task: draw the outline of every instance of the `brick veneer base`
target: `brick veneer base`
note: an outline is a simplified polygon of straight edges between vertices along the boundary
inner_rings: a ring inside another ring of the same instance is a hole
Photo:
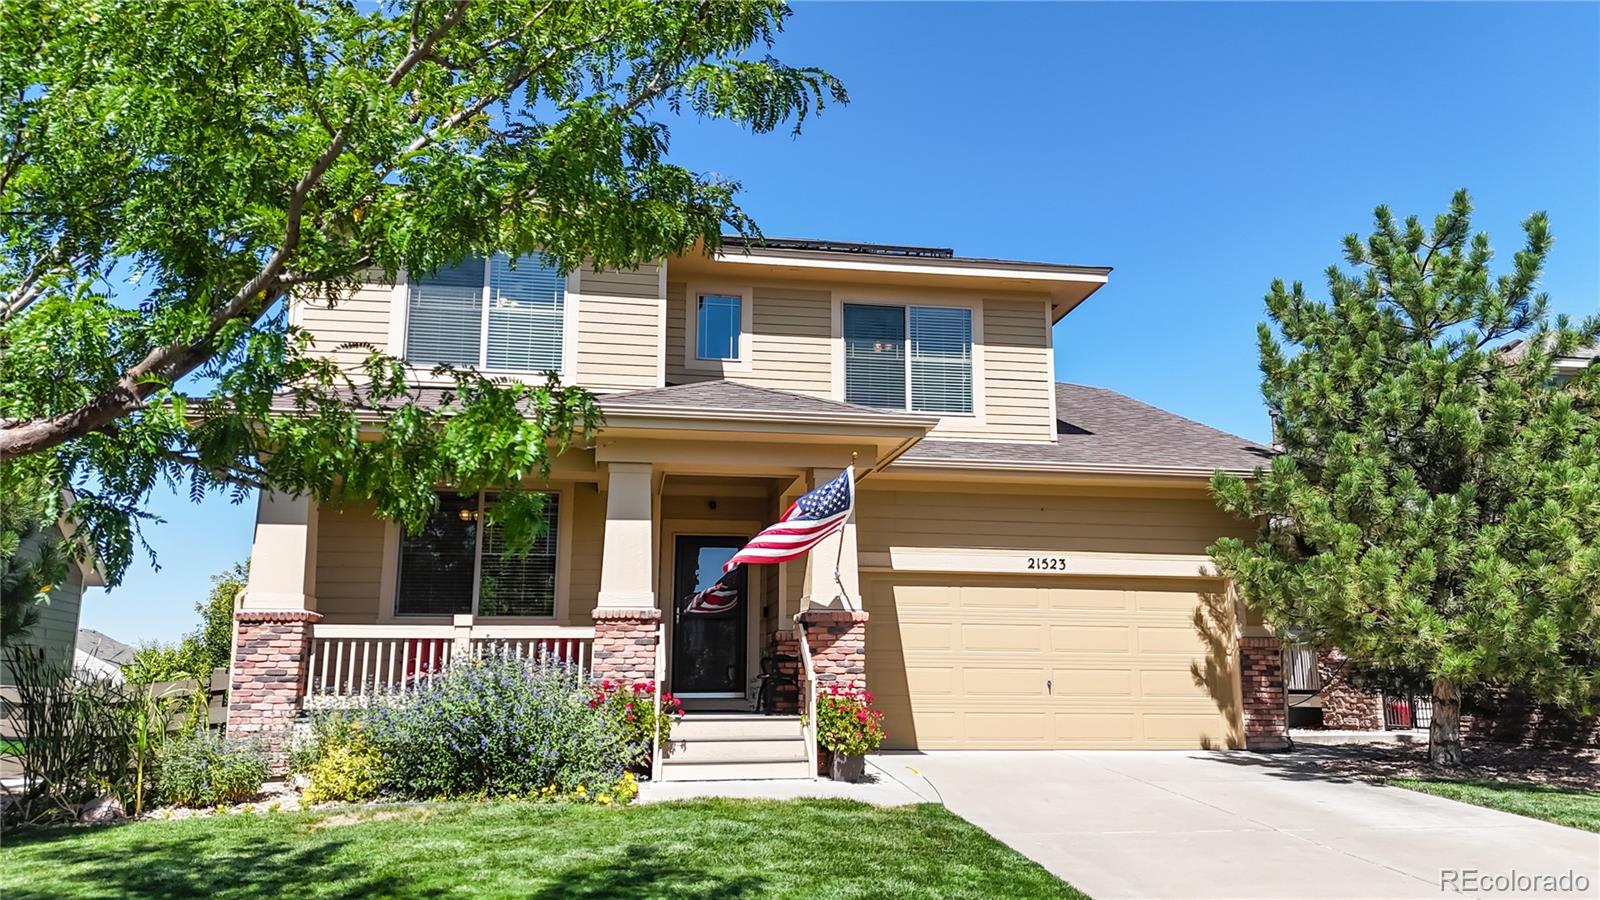
[[[819,685],[835,682],[862,688],[866,686],[865,664],[867,612],[861,611],[819,609],[803,611],[795,616],[795,621],[805,630],[814,668]]]
[[[1318,650],[1317,663],[1322,686],[1320,693],[1323,727],[1332,729],[1378,731],[1384,728],[1383,704],[1381,692],[1364,690],[1352,685],[1349,680],[1350,670],[1347,659],[1342,652],[1332,648]]]
[[[597,608],[592,614],[595,630],[592,654],[592,677],[593,681],[610,680],[626,684],[654,679],[659,610],[635,608]]]
[[[1282,643],[1274,638],[1248,637],[1239,641],[1242,713],[1247,749],[1255,751],[1283,751],[1289,747],[1286,733],[1287,711],[1282,666]]]
[[[773,674],[779,677],[772,692],[770,712],[782,715],[793,715],[799,711],[798,685],[803,677],[799,654],[798,633],[792,630],[781,630],[773,633],[769,639],[773,660]]]
[[[228,703],[227,732],[234,736],[260,739],[265,743],[275,772],[282,772],[286,764],[295,720],[300,711],[305,688],[313,623],[321,618],[316,612],[302,611],[241,610],[235,614],[237,629]]]

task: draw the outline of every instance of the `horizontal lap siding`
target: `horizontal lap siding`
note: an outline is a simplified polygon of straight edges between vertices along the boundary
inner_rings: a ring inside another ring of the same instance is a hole
[[[687,286],[681,282],[669,282],[667,286],[667,315],[665,351],[666,355],[665,363],[667,383],[675,385],[711,379],[715,376],[708,373],[692,372],[685,368],[686,337],[685,326]]]
[[[583,386],[603,390],[632,390],[659,386],[660,323],[661,307],[659,268],[649,263],[633,271],[605,272],[582,271],[578,278],[578,317],[577,382]]]
[[[869,489],[866,482],[857,506],[858,540],[861,552],[887,551],[891,547],[934,548],[1011,548],[1042,552],[1054,551],[1101,553],[1202,554],[1210,544],[1222,536],[1253,534],[1251,527],[1220,512],[1209,499],[1154,496],[1084,496]]]
[[[829,292],[785,287],[758,287],[753,292],[753,372],[731,375],[733,379],[765,387],[824,398],[832,393],[831,362],[831,297]]]
[[[570,555],[567,616],[560,624],[586,626],[592,624],[591,613],[597,603],[600,578],[605,516],[604,497],[594,484],[580,483],[575,485],[572,496],[573,516],[571,546],[567,551]]]
[[[346,345],[364,344],[385,353],[388,349],[391,305],[395,289],[390,283],[369,282],[361,284],[348,296],[330,307],[326,300],[318,298],[297,298],[299,324],[313,337],[312,354],[331,359],[348,370],[360,367],[371,349]]]
[[[315,597],[318,611],[326,622],[351,624],[370,623],[377,619],[381,587],[386,526],[384,521],[376,517],[371,504],[348,503],[343,505],[323,504],[318,508],[318,545],[316,563]]]
[[[1047,441],[1053,439],[1055,416],[1052,406],[1050,354],[1044,301],[987,298],[982,301],[982,326],[983,364],[981,373],[984,396],[983,424],[957,418],[947,419],[931,433],[933,437],[966,438],[1012,441]]]

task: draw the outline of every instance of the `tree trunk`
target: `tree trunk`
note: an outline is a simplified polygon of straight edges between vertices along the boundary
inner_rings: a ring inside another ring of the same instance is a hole
[[[1447,678],[1437,678],[1434,683],[1429,745],[1430,761],[1441,768],[1455,768],[1463,765],[1463,759],[1460,730],[1460,696],[1458,686]]]

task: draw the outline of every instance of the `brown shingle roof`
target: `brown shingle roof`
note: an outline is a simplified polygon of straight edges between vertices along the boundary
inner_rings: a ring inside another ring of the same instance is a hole
[[[713,380],[609,395],[601,398],[602,409],[694,409],[809,414],[825,416],[867,416],[881,418],[895,414],[878,409],[725,380]],[[907,415],[908,421],[917,417]]]
[[[1061,383],[1056,385],[1057,442],[1039,443],[923,440],[900,458],[903,464],[966,464],[974,467],[1154,471],[1189,470],[1205,473],[1215,469],[1249,472],[1268,463],[1272,450],[1103,388]]]

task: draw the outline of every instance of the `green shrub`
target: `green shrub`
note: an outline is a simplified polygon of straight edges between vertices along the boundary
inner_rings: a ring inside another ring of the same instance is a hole
[[[339,717],[343,727],[317,741],[316,757],[306,771],[312,782],[303,794],[307,803],[335,801],[355,802],[370,799],[378,795],[381,787],[383,760],[381,751],[365,734],[360,723]]]
[[[590,796],[619,784],[633,755],[612,715],[590,705],[592,694],[571,668],[494,655],[460,661],[394,703],[362,711],[364,732],[381,754],[383,793],[418,798],[495,796],[564,797],[581,789]]]
[[[660,713],[656,711],[653,693],[656,687],[653,681],[639,681],[626,686],[608,679],[601,681],[595,689],[590,705],[610,715],[616,723],[622,740],[629,748],[631,763],[635,768],[649,768],[655,741],[665,746],[670,739],[672,724],[682,711],[681,701],[669,693],[663,692]]]
[[[128,711],[128,694],[123,688],[106,680],[73,672],[67,662],[51,660],[30,645],[6,648],[5,658],[15,684],[16,698],[2,710],[26,739],[16,746],[23,772],[23,788],[5,808],[6,823],[38,822],[75,816],[79,805],[109,792],[129,801],[133,796],[134,720]]]
[[[157,754],[157,792],[164,801],[180,806],[203,807],[244,801],[255,797],[269,774],[267,755],[254,743],[215,736],[207,733],[186,736],[168,741]]]

